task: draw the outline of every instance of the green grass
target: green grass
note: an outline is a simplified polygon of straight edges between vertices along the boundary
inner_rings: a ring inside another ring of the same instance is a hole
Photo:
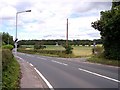
[[[21,47],[26,48],[34,48],[34,45],[21,45]]]
[[[72,46],[73,48],[73,52],[74,56],[73,54],[72,57],[88,57],[92,55],[92,45],[91,47],[87,46]],[[42,50],[61,50],[61,51],[66,49],[62,46],[60,44],[59,46],[53,45],[46,45],[46,48]],[[26,46],[28,45],[22,45],[23,47],[27,47],[26,50],[33,50],[33,47],[35,46],[31,45]],[[50,56],[52,55],[50,55],[48,54]],[[56,55],[55,54],[55,56],[56,56]],[[62,56],[63,56],[63,55],[62,54]],[[46,55],[47,55],[47,54],[46,54]]]
[[[94,63],[98,63],[107,65],[118,66],[120,67],[120,63],[119,65],[120,61],[118,60],[112,60],[106,59],[102,56],[98,56],[96,55],[94,56],[93,56],[87,59],[88,61]]]
[[[60,46],[52,45],[46,45],[46,48],[43,50],[65,50],[63,46],[59,45]]]
[[[8,57],[12,57],[13,56],[8,56],[8,55],[12,55],[7,53],[10,53],[11,52],[7,52],[7,50],[3,52],[4,53],[5,53],[7,54],[4,54],[3,54],[2,58],[5,62],[7,59],[9,60],[11,61],[6,65],[8,66],[4,66],[2,72],[2,86],[3,90],[13,90],[18,88],[19,87],[19,83],[20,71],[20,67],[18,63],[14,58],[14,56],[12,59]],[[6,59],[6,55],[7,55],[7,57]]]
[[[84,46],[71,46],[73,47],[73,51],[74,57],[85,57],[93,55],[92,54],[92,47]],[[60,46],[50,45],[46,45],[46,49],[43,50],[65,50],[64,47]]]
[[[55,55],[51,54],[45,53],[47,54],[43,53],[44,54],[40,53],[40,54],[48,56],[52,56],[61,57],[75,57],[73,58],[78,57],[88,57],[92,55],[92,47],[84,46],[72,46],[73,48],[73,54],[71,55],[65,55],[64,53],[59,55],[53,54]],[[42,50],[50,50],[53,51],[55,50],[62,51],[66,49],[64,47],[59,45],[60,46],[50,45],[46,45],[46,48]],[[33,50],[34,49],[29,49],[27,48],[24,50],[32,50],[32,52],[30,53],[34,53]],[[31,52],[27,52],[25,53],[29,53]]]

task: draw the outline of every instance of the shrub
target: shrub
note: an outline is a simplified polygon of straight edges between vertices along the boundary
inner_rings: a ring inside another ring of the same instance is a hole
[[[73,49],[70,45],[66,46],[67,45],[63,46],[65,49],[65,53],[68,54],[72,54],[72,49]]]
[[[34,49],[42,49],[46,48],[46,46],[35,44],[34,47]]]
[[[99,54],[103,53],[104,50],[103,47],[97,46],[96,47],[92,49],[93,54]]]
[[[15,47],[12,45],[3,45],[2,47],[3,49],[7,49],[11,50]]]

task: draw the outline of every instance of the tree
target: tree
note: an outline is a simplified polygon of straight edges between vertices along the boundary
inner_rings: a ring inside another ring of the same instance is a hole
[[[103,41],[104,51],[105,49],[104,53],[106,58],[120,60],[120,1],[118,2],[114,2],[113,1],[112,6],[111,10],[110,10],[103,12],[102,10],[100,20],[93,22],[92,22],[91,26],[96,29],[99,30],[102,37],[101,37]]]
[[[7,33],[3,32],[2,35],[2,42],[5,44],[9,44],[14,45],[13,36],[9,35],[9,33]]]
[[[68,54],[72,54],[72,53],[73,47],[72,49],[71,45],[68,45],[68,46],[64,44],[63,46],[65,49],[65,53]]]
[[[112,9],[115,8],[115,7],[120,5],[120,1],[116,2],[113,1],[112,4]]]

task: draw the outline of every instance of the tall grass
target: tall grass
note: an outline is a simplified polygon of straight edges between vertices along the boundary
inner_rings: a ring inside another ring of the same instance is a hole
[[[93,55],[92,54],[92,47],[86,46],[73,46],[73,54],[77,57],[85,57]]]

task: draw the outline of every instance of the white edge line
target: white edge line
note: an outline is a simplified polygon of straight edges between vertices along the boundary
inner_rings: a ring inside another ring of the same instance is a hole
[[[50,89],[53,90],[54,90],[53,87],[42,74],[35,68],[34,67],[35,70],[39,75],[45,82]]]
[[[118,83],[120,83],[120,81],[106,76],[92,72],[81,68],[77,68],[80,70],[94,75],[108,79],[114,81]]]
[[[32,66],[34,66],[30,63],[28,63]]]
[[[38,74],[45,82],[50,89],[53,90],[54,90],[53,87],[42,74],[35,68],[34,68],[35,70]],[[21,57],[17,56],[19,59],[23,60]],[[28,63],[32,66],[34,67],[32,64],[28,62],[26,63]]]
[[[66,66],[69,64],[61,63]]]

